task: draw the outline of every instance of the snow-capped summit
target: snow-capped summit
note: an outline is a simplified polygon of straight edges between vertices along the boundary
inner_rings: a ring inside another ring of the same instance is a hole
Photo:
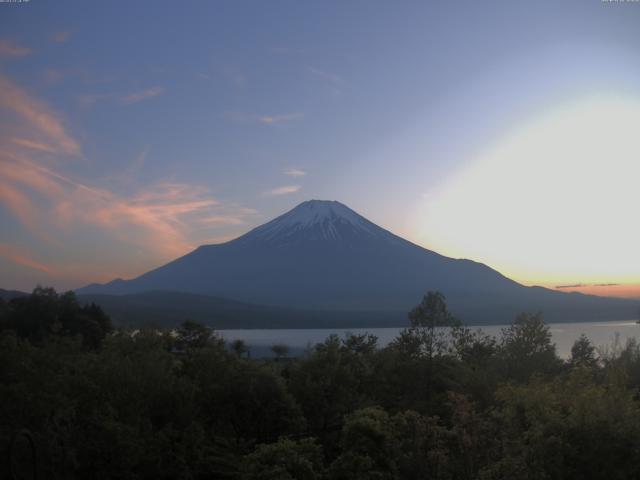
[[[252,242],[256,241],[289,245],[298,241],[319,240],[328,241],[343,241],[365,236],[381,236],[387,238],[393,235],[379,227],[338,201],[310,200],[302,203],[291,210],[269,222],[252,230],[238,240],[242,242]]]
[[[78,293],[125,294],[158,291],[173,291],[207,295],[261,305],[310,309],[317,312],[336,311],[371,312],[401,321],[427,290],[437,290],[444,293],[453,312],[466,322],[509,323],[519,312],[544,310],[546,318],[559,321],[618,319],[630,318],[637,307],[633,302],[567,294],[518,284],[485,265],[467,260],[449,258],[414,244],[374,224],[339,202],[311,200],[303,203],[271,221],[231,241],[213,245],[204,245],[169,263],[130,280],[117,280],[104,285],[94,285],[81,289]]]

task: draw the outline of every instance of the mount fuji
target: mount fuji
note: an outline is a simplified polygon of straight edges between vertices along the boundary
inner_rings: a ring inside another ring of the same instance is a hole
[[[153,291],[167,291],[218,297],[248,304],[316,312],[373,313],[395,324],[406,323],[406,312],[419,302],[425,291],[436,290],[443,292],[453,313],[467,324],[510,322],[520,311],[542,311],[548,321],[629,320],[636,315],[636,303],[626,300],[560,292],[538,287],[523,286],[485,265],[470,260],[449,258],[416,245],[376,225],[339,202],[312,200],[302,203],[288,212],[227,243],[202,246],[182,257],[131,280],[118,279],[103,285],[93,284],[78,290],[79,295],[130,295]]]

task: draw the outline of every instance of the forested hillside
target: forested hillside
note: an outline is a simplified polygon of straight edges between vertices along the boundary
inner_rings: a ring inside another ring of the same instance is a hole
[[[521,314],[497,339],[462,327],[451,317],[441,294],[429,293],[409,315],[410,325],[389,346],[379,349],[373,336],[330,337],[300,358],[288,358],[285,346],[275,347],[276,359],[252,360],[241,343],[228,345],[208,327],[187,320],[176,331],[116,331],[98,305],[81,306],[72,293],[58,294],[50,289],[36,289],[32,295],[0,302],[0,443],[3,479],[11,473],[30,479],[36,470],[39,478],[220,479],[560,479],[627,479],[640,477],[640,345],[633,342],[597,353],[585,337],[577,341],[567,362],[558,358],[547,326],[539,315]]]

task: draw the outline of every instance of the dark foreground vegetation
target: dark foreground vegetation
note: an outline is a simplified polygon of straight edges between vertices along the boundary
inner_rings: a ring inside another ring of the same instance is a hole
[[[539,315],[522,314],[497,339],[456,325],[439,293],[429,293],[410,314],[411,325],[388,346],[379,349],[373,336],[330,337],[300,358],[287,358],[287,347],[277,346],[275,360],[249,359],[241,342],[230,348],[207,327],[187,321],[174,331],[113,331],[109,318],[97,305],[81,306],[72,293],[57,295],[53,290],[37,288],[32,295],[0,303],[0,447],[3,451],[1,477],[34,478],[105,479],[302,479],[640,479],[640,345],[634,342],[598,353],[585,337],[576,341],[569,361],[558,359],[548,328]]]

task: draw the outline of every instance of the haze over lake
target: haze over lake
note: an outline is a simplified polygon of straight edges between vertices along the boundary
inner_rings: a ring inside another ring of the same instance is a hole
[[[397,328],[337,329],[259,329],[221,330],[217,332],[228,342],[238,339],[245,341],[250,348],[252,356],[272,356],[271,346],[277,344],[284,344],[290,347],[292,355],[301,355],[308,347],[324,341],[327,337],[333,334],[343,337],[349,333],[356,334],[370,333],[378,337],[378,343],[381,348],[394,340],[403,328]],[[628,321],[567,323],[558,323],[550,325],[552,340],[556,345],[558,355],[563,358],[569,358],[573,343],[579,338],[581,334],[585,334],[592,344],[600,349],[612,349],[617,336],[618,345],[624,346],[628,339],[636,337],[640,334],[640,326],[633,320]],[[507,325],[488,325],[480,328],[484,333],[499,337],[502,329]]]

